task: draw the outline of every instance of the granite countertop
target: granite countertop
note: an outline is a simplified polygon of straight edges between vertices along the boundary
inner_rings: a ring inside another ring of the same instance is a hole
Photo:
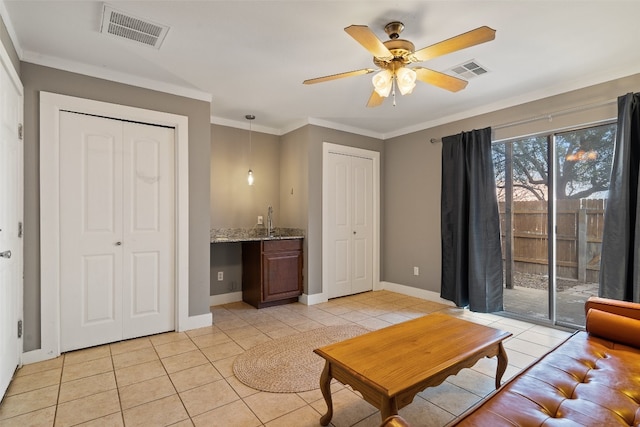
[[[239,242],[251,241],[274,240],[297,239],[304,239],[304,230],[293,228],[275,228],[271,236],[267,236],[267,229],[263,227],[255,228],[229,228],[223,229],[219,228],[210,230],[210,243],[216,243]]]

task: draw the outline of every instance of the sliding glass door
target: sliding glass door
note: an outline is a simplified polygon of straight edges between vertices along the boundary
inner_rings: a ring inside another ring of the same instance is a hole
[[[599,262],[603,228],[604,209],[607,198],[615,133],[615,123],[587,128],[502,142],[494,144],[494,162],[501,221],[504,268],[504,303],[505,311],[524,317],[570,326],[584,326],[584,300],[598,293]]]

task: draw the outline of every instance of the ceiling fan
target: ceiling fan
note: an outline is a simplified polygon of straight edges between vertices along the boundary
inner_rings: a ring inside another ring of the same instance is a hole
[[[490,41],[495,38],[495,31],[487,26],[483,26],[416,51],[413,42],[399,38],[400,33],[404,30],[404,23],[395,20],[386,25],[384,29],[390,39],[383,43],[366,25],[352,25],[345,28],[346,32],[373,55],[373,62],[381,70],[372,77],[374,88],[366,107],[375,107],[381,105],[384,99],[391,93],[395,101],[395,87],[404,95],[411,93],[417,80],[454,92],[464,89],[469,82],[434,70],[422,67],[406,67],[410,64],[425,61],[472,46]],[[379,70],[369,68],[357,70],[305,80],[303,84],[314,84],[342,78],[372,73]]]

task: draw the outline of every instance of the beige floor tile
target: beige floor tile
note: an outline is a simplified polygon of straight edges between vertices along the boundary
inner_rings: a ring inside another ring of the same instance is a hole
[[[234,376],[233,369],[233,365],[237,356],[232,356],[227,358],[218,360],[212,362],[213,365],[224,378],[228,378],[229,377]]]
[[[137,406],[172,395],[177,393],[168,376],[163,376],[119,388],[121,407],[124,410]]]
[[[204,413],[193,418],[193,421],[196,427],[257,427],[263,425],[260,421],[246,405],[245,403],[239,400],[215,409]]]
[[[191,419],[186,419],[170,425],[169,427],[193,427],[194,425]]]
[[[123,411],[123,415],[126,427],[141,426],[161,426],[174,424],[188,419],[188,415],[177,394],[160,399]]]
[[[333,407],[334,410],[331,424],[337,427],[345,427],[350,426],[368,417],[378,411],[351,390],[346,387],[336,393],[332,393]],[[311,405],[319,414],[325,414],[327,410],[326,404],[324,400],[313,402]]]
[[[239,338],[234,341],[244,349],[247,350],[257,345],[272,341],[273,339],[269,336],[265,334],[261,333],[259,335],[255,335]]]
[[[147,337],[138,338],[119,342],[110,344],[111,352],[112,356],[120,354],[134,351],[152,347],[151,340]]]
[[[186,335],[193,339],[194,337],[211,334],[218,332],[219,332],[219,328],[213,325],[209,326],[185,331]]]
[[[124,423],[123,416],[121,412],[117,412],[112,414],[89,421],[85,423],[78,424],[77,426],[82,427],[124,427]]]
[[[57,401],[59,385],[51,386],[12,396],[5,396],[0,407],[0,420],[13,417],[55,405]]]
[[[7,396],[18,394],[34,390],[53,385],[59,384],[61,379],[62,367],[53,369],[27,375],[18,376],[13,379],[6,393]]]
[[[139,364],[120,369],[116,369],[115,373],[118,386],[121,387],[144,381],[150,379],[166,375],[167,374],[160,360],[152,360],[154,361]]]
[[[108,372],[113,370],[113,366],[111,356],[70,365],[66,365],[63,367],[62,378],[62,382],[70,381],[102,373]]]
[[[180,397],[190,416],[193,417],[209,411],[237,400],[240,398],[225,380],[219,380],[190,390],[179,393]]]
[[[41,372],[57,368],[63,367],[64,355],[63,355],[56,358],[44,361],[26,365],[23,365],[16,373],[16,377],[33,374],[34,373]]]
[[[161,359],[161,361],[167,372],[171,374],[182,370],[210,363],[203,353],[197,349],[196,350]]]
[[[0,425],[3,427],[53,427],[55,418],[56,405],[38,410],[21,415],[12,418],[1,420]]]
[[[434,404],[419,397],[416,397],[412,403],[399,411],[400,415],[407,420],[410,425],[415,425],[427,427],[438,427],[446,425],[455,418],[452,414]],[[381,421],[379,417],[377,421]],[[380,416],[378,412],[378,417]]]
[[[153,347],[149,347],[129,352],[118,354],[113,356],[113,364],[116,369],[121,369],[126,367],[140,364],[151,361],[158,360],[159,358]]]
[[[149,337],[151,341],[154,346],[162,345],[168,343],[183,340],[188,340],[189,338],[187,334],[183,332],[170,332],[166,333],[160,334]]]
[[[246,385],[240,381],[234,376],[226,377],[226,380],[229,384],[240,397],[243,398],[259,392],[260,391]]]
[[[164,358],[192,351],[197,349],[196,345],[189,339],[185,339],[167,343],[166,344],[156,345],[155,348],[160,358]]]
[[[448,382],[445,382],[436,387],[431,387],[426,389],[420,393],[418,395],[445,410],[457,416],[462,413],[470,407],[481,400],[481,398],[475,394],[461,388]]]
[[[222,379],[222,377],[218,371],[207,361],[204,365],[193,367],[170,374],[170,378],[178,392],[185,391],[194,388]]]
[[[59,393],[58,402],[61,403],[85,397],[94,394],[100,393],[108,390],[117,389],[116,385],[115,376],[113,372],[104,373],[67,382],[61,384]]]
[[[278,320],[272,319],[274,320],[264,322],[257,324],[255,324],[255,328],[259,330],[264,333],[268,333],[276,330],[289,327],[289,326],[282,322]]]
[[[55,425],[58,427],[70,426],[97,419],[107,415],[120,412],[120,406],[117,389],[96,394],[68,402],[59,404],[57,409]]]
[[[249,407],[258,417],[264,423],[266,423],[280,417],[306,405],[304,400],[295,394],[291,393],[272,393],[260,392],[247,397],[243,399]]]
[[[265,424],[266,427],[315,427],[319,425],[320,414],[310,406],[303,406],[303,407]]]
[[[65,366],[107,357],[111,356],[110,348],[108,344],[100,346],[84,349],[72,351],[65,354],[64,363]]]
[[[370,330],[376,330],[381,329],[387,327],[391,325],[391,323],[378,319],[374,317],[370,317],[370,318],[355,322],[357,323],[357,324],[366,328]]]
[[[225,330],[225,334],[229,336],[232,339],[237,341],[238,339],[242,338],[262,334],[261,330],[253,326],[246,326],[238,328]]]
[[[232,356],[236,356],[246,351],[240,346],[234,342],[230,342],[205,348],[201,350],[208,359],[212,362],[228,358]]]
[[[294,335],[299,333],[301,332],[296,329],[292,327],[291,327],[287,327],[279,329],[274,330],[266,333],[271,339],[276,339],[288,336]]]
[[[495,375],[489,376],[470,369],[463,369],[455,375],[448,377],[446,381],[458,386],[479,396],[484,397],[495,390]]]
[[[523,340],[519,338],[513,338],[509,340],[504,342],[504,346],[507,351],[512,350],[518,351],[522,353],[527,354],[536,358],[542,357],[544,355],[551,349],[549,347]]]
[[[303,332],[323,327],[324,325],[314,320],[308,320],[304,322],[299,324],[296,324],[293,328],[300,332]]]
[[[201,335],[193,337],[192,340],[198,348],[203,348],[212,346],[227,342],[233,341],[223,332],[219,331],[209,334],[205,335]]]

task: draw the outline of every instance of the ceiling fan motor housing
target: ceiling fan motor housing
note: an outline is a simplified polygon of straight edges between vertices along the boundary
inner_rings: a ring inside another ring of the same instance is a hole
[[[392,39],[383,43],[391,53],[393,55],[393,59],[385,61],[374,57],[373,61],[375,65],[383,69],[395,69],[410,64],[409,55],[413,53],[415,49],[415,47],[413,43],[407,40],[401,39]]]

